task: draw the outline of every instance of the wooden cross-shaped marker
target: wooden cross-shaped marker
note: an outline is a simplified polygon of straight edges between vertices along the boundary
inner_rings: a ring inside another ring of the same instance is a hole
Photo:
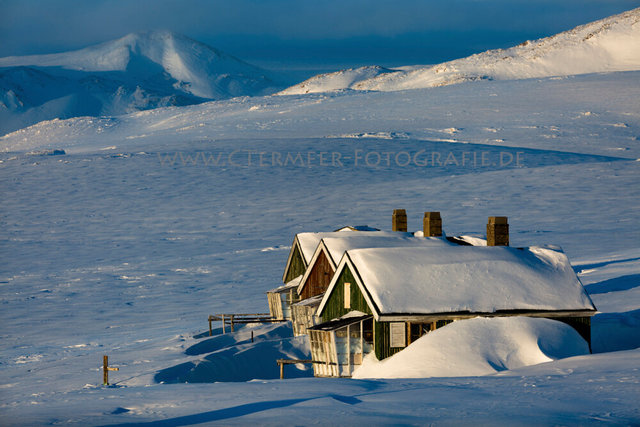
[[[103,385],[109,385],[108,380],[108,372],[111,371],[117,371],[120,369],[116,367],[109,367],[108,364],[108,356],[104,355],[103,358]]]

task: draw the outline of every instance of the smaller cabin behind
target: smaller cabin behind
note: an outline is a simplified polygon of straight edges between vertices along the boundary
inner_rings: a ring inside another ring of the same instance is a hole
[[[283,276],[283,282],[286,285],[267,291],[271,317],[277,319],[291,319],[291,305],[300,299],[295,289],[292,293],[289,287],[295,280],[300,281],[300,276],[304,275],[313,257],[315,251],[319,243],[324,237],[354,235],[367,235],[379,230],[366,226],[347,226],[332,232],[305,232],[296,234],[289,253]]]
[[[302,276],[298,276],[286,284],[277,288],[267,291],[267,295],[270,314],[273,319],[282,320],[291,319],[291,306],[299,300],[296,291]]]

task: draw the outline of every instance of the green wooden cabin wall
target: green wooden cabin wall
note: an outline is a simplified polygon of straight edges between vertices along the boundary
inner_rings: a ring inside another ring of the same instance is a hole
[[[339,276],[336,284],[321,314],[322,321],[326,322],[344,315],[351,311],[356,310],[368,314],[373,314],[362,294],[349,267],[345,266]],[[344,308],[344,283],[350,283],[351,307],[347,309]]]
[[[380,360],[389,357],[405,348],[392,348],[390,345],[390,322],[378,322],[374,321],[374,336],[375,334],[374,344],[376,357]]]
[[[300,251],[299,247],[296,243],[289,267],[288,271],[286,272],[285,281],[283,282],[287,283],[297,277],[304,274],[306,270],[306,267],[303,261]]]

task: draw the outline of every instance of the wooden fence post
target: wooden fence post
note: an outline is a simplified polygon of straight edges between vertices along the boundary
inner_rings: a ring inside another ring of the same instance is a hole
[[[280,362],[282,363],[279,363],[280,367],[280,379],[283,379],[284,377],[284,363]]]
[[[231,332],[234,332],[234,315],[232,314],[230,315],[231,319]]]
[[[212,336],[212,317],[210,314],[208,318],[209,328],[209,336]]]
[[[222,329],[224,335],[226,333],[225,326],[225,316],[223,313],[221,316],[222,324]]]
[[[111,371],[117,371],[120,369],[116,367],[115,368],[111,367],[108,366],[108,356],[104,354],[103,359],[103,385],[109,386],[108,377],[108,372]]]
[[[103,385],[108,385],[108,357],[109,356],[105,355],[103,357]]]

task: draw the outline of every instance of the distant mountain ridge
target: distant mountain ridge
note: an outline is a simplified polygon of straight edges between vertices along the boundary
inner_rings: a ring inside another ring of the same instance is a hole
[[[81,116],[115,115],[164,106],[179,106],[240,96],[249,96],[273,93],[279,88],[266,71],[190,38],[165,31],[130,34],[119,39],[75,51],[53,54],[0,58],[0,133],[5,133],[43,120]]]
[[[390,70],[380,67],[365,67],[340,71],[316,76],[282,91],[279,95],[287,95],[322,92],[348,89],[361,90],[391,91],[435,87],[482,79],[518,79],[570,75],[604,72],[640,70],[640,7],[632,10],[581,26],[550,37],[525,42],[512,48],[492,50],[433,66],[407,66]]]

